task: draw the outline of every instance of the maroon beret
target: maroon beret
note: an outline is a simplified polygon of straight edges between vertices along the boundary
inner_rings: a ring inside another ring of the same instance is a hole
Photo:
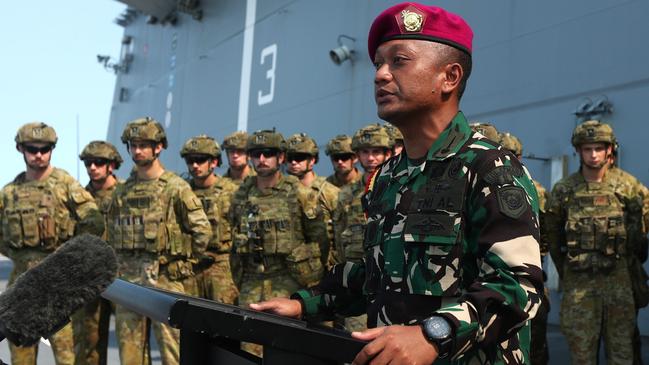
[[[417,39],[433,41],[449,45],[471,54],[473,33],[469,25],[459,16],[436,6],[429,6],[411,2],[406,2],[391,7],[382,12],[373,22],[368,37],[368,50],[370,59],[374,59],[376,50],[380,44],[393,39]]]

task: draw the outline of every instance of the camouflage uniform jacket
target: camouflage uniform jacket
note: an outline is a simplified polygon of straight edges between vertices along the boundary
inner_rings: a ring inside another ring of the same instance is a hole
[[[356,178],[351,181],[351,182],[347,183],[338,178],[335,173],[331,175],[326,178],[326,181],[332,184],[337,187],[342,189],[344,186],[349,185],[356,183],[360,180],[362,180],[361,175],[361,174],[355,166],[354,169],[356,172]]]
[[[104,222],[107,227],[107,217],[111,202],[112,198],[112,193],[114,192],[118,185],[123,183],[123,180],[117,179],[116,184],[107,189],[103,190],[96,190],[90,182],[86,185],[85,189],[92,195],[101,213],[104,218]],[[106,229],[102,235],[102,239],[107,240],[108,236],[108,232]]]
[[[327,232],[327,226],[322,215],[318,215],[318,202],[308,198],[311,190],[302,185],[296,177],[281,175],[277,185],[263,190],[257,189],[257,176],[248,176],[233,197],[229,214],[233,240],[233,253],[244,260],[242,271],[264,275],[287,272],[294,276],[298,282],[302,283],[301,275],[309,273],[292,271],[291,266],[303,271],[304,265],[297,265],[317,258],[321,275],[322,271],[320,247],[326,247],[330,245]],[[266,267],[260,268],[262,264]]]
[[[114,191],[108,214],[110,225],[108,241],[116,250],[143,251],[161,255],[161,263],[164,264],[165,258],[169,261],[201,257],[207,246],[212,234],[209,222],[202,208],[201,202],[192,191],[188,183],[170,171],[165,171],[159,178],[150,180],[140,180],[134,172],[129,178]]]
[[[593,245],[593,251],[613,249],[612,254],[618,258],[620,254],[625,255],[636,251],[633,247],[628,247],[629,244],[634,244],[643,240],[644,233],[643,210],[643,195],[638,188],[637,180],[627,178],[631,175],[622,176],[621,170],[615,168],[606,172],[601,182],[587,182],[581,173],[577,172],[557,182],[554,187],[547,205],[546,221],[548,241],[550,245],[550,253],[561,276],[569,256],[578,259],[569,252],[568,245],[575,239],[568,237],[569,220],[571,212],[579,207],[580,214],[587,214],[592,211],[593,217],[598,219],[592,223],[597,225],[602,211],[610,211],[620,217],[606,217],[607,222],[603,234],[608,231],[608,236],[615,235],[620,237],[615,239],[615,247],[599,248],[600,242],[586,243],[581,238],[576,240],[577,251],[584,251],[583,245]],[[582,197],[584,192],[601,193],[597,196]],[[615,228],[614,219],[622,220],[622,227]],[[574,227],[578,231],[589,228]],[[621,213],[615,213],[615,209],[622,209]],[[581,225],[584,218],[575,224]],[[576,192],[580,192],[580,196],[576,196]],[[607,251],[601,253],[607,256]],[[611,231],[616,228],[616,233]]]
[[[336,263],[348,261],[359,261],[363,256],[363,238],[367,220],[362,205],[362,197],[365,192],[365,181],[368,179],[366,174],[359,174],[359,179],[350,184],[344,186],[340,191],[337,207],[334,218],[334,229],[336,233],[335,243],[337,256],[335,259]]]
[[[534,316],[540,303],[543,287],[538,240],[538,205],[531,178],[526,169],[515,156],[471,130],[463,114],[459,113],[433,144],[421,166],[412,166],[405,152],[382,165],[371,182],[370,189],[364,198],[368,215],[368,225],[365,236],[365,256],[362,262],[335,265],[316,289],[300,291],[293,296],[303,300],[307,314],[336,312],[357,316],[366,304],[369,327],[397,324],[413,324],[436,313],[445,317],[455,327],[455,342],[450,358],[437,360],[436,364],[521,364],[529,362],[529,333],[528,320]]]
[[[324,265],[333,264],[335,253],[335,246],[333,245],[335,238],[333,220],[338,204],[338,198],[340,190],[335,186],[327,181],[324,177],[317,176],[310,186],[309,199],[317,202],[317,214],[321,220],[325,222],[327,227],[327,242],[321,241],[324,244],[329,244],[329,246],[321,247],[322,260]]]
[[[237,187],[241,185],[245,179],[237,179],[233,178],[231,172],[230,168],[228,168],[226,172],[222,177],[223,178],[235,184]],[[254,169],[250,168],[249,167],[249,171],[248,176],[256,176],[256,172]]]
[[[62,169],[54,168],[50,175],[42,181],[26,181],[24,172],[20,174],[10,183],[5,186],[0,193],[0,220],[2,224],[2,230],[0,234],[0,252],[12,259],[18,250],[31,250],[45,253],[52,251],[76,234],[83,233],[91,233],[100,236],[104,231],[104,221],[92,197],[78,182]]]
[[[232,247],[231,228],[228,219],[228,214],[233,193],[238,189],[238,186],[229,179],[218,177],[216,182],[211,186],[206,188],[198,187],[191,181],[190,183],[195,194],[201,201],[204,209],[212,228],[212,236],[208,246],[208,250],[218,254],[229,254]]]

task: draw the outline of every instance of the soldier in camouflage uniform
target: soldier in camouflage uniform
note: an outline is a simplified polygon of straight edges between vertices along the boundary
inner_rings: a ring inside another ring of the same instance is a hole
[[[321,247],[321,257],[324,265],[328,268],[333,265],[336,256],[335,252],[334,240],[333,219],[338,203],[338,196],[340,189],[326,181],[324,177],[317,176],[313,170],[313,166],[318,163],[319,151],[317,144],[314,139],[303,133],[291,135],[287,141],[286,159],[287,173],[298,178],[303,185],[311,190],[308,199],[314,202],[313,206],[317,209],[316,215],[327,224],[326,241],[322,240],[322,244],[329,244],[330,246]]]
[[[344,135],[338,135],[330,140],[327,145],[325,151],[326,155],[329,156],[333,167],[334,173],[328,177],[326,180],[337,187],[341,188],[346,185],[353,184],[361,179],[361,173],[355,166],[358,159],[355,153],[351,148],[351,137]]]
[[[111,307],[111,303],[103,298],[98,299],[85,305],[83,309],[79,310],[73,318],[75,353],[75,365],[105,365],[107,360],[107,353]],[[112,172],[118,169],[123,161],[118,151],[112,144],[104,141],[92,141],[84,148],[79,156],[86,167],[89,182],[85,188],[93,197],[106,221],[106,217],[113,192],[120,182]],[[107,232],[104,232],[103,239],[107,240]]]
[[[608,170],[614,142],[613,131],[609,125],[595,121],[587,121],[577,126],[573,132],[572,143],[580,157],[581,163],[580,170],[556,183],[549,199],[545,221],[551,256],[556,265],[564,292],[560,310],[561,328],[568,341],[572,356],[572,362],[576,364],[596,364],[599,340],[604,337],[608,364],[631,364],[633,360],[632,339],[636,317],[631,279],[628,265],[632,251],[630,245],[642,232],[642,199],[624,179]]]
[[[532,365],[544,365],[548,363],[549,359],[549,353],[547,343],[547,322],[550,305],[549,292],[546,286],[541,304],[536,315],[531,322],[530,360]],[[548,252],[548,243],[544,240],[546,234],[544,227],[545,206],[548,198],[548,194],[545,188],[537,181],[533,179],[532,181],[536,189],[539,205],[539,216],[541,235],[540,247],[542,264]],[[499,134],[499,142],[503,148],[508,150],[521,160],[523,151],[521,142],[517,137],[507,132]]]
[[[255,175],[255,171],[249,166],[249,157],[246,150],[248,135],[246,132],[241,131],[237,131],[225,137],[222,146],[226,153],[229,165],[227,172],[223,177],[230,180],[237,185],[240,185],[247,176]]]
[[[118,277],[139,284],[184,293],[188,291],[192,294],[195,289],[193,282],[193,264],[202,258],[212,234],[209,222],[202,208],[201,202],[192,191],[188,183],[170,171],[166,171],[158,157],[162,150],[168,146],[164,128],[156,121],[147,117],[128,122],[120,139],[125,143],[135,165],[134,170],[124,184],[118,186],[113,194],[108,214],[109,230],[108,241],[115,249],[118,260]],[[115,310],[117,334],[121,364],[143,364],[147,358],[149,324],[147,319],[139,314],[117,305]],[[153,329],[159,348],[163,365],[179,364],[179,331],[157,322],[152,322]]]
[[[516,157],[479,133],[472,132],[464,116],[459,110],[459,102],[471,65],[471,30],[461,18],[437,7],[404,2],[386,10],[373,23],[368,39],[369,51],[376,68],[374,80],[379,117],[397,126],[404,135],[405,150],[396,158],[390,159],[379,168],[363,198],[368,216],[363,260],[336,265],[315,289],[299,291],[290,299],[277,299],[251,306],[256,309],[292,316],[325,314],[332,310],[352,316],[367,311],[369,327],[380,327],[352,334],[355,338],[370,341],[356,357],[353,364],[518,364],[529,363],[529,321],[539,306],[543,288],[540,260],[536,194],[529,174]]]
[[[400,131],[396,127],[391,124],[386,122],[384,125],[384,127],[388,133],[393,143],[391,148],[393,157],[399,155],[402,151],[404,147],[403,136]]]
[[[363,240],[366,224],[366,218],[361,201],[368,180],[380,164],[384,163],[391,155],[392,141],[386,129],[378,124],[371,124],[358,130],[352,138],[352,149],[359,157],[360,163],[364,173],[358,181],[342,188],[339,197],[339,205],[334,222],[334,226],[336,234],[336,254],[337,252],[336,263],[348,262],[359,262],[363,257]],[[367,329],[367,317],[364,313],[359,316],[345,318],[345,327],[351,331],[359,331]]]
[[[12,285],[17,276],[35,266],[58,247],[74,236],[81,233],[91,233],[100,236],[104,231],[104,221],[91,195],[73,178],[66,171],[53,167],[50,163],[52,152],[57,142],[57,137],[53,128],[43,123],[36,122],[23,125],[15,136],[16,148],[23,156],[26,166],[26,171],[21,173],[10,183],[3,188],[0,194],[0,220],[3,224],[0,239],[0,252],[12,260],[14,265],[7,285]],[[74,365],[73,325],[68,324],[50,338],[56,365]],[[31,347],[17,347],[10,343],[12,364],[36,365],[38,345]]]
[[[214,174],[215,169],[221,164],[221,150],[217,142],[212,137],[201,135],[189,139],[183,146],[180,152],[181,157],[185,160],[191,178],[189,182],[194,192],[201,201],[212,228],[212,235],[206,251],[206,256],[212,259],[213,263],[207,263],[205,267],[199,267],[200,271],[196,273],[200,297],[228,304],[234,304],[238,296],[238,290],[233,280],[230,263],[230,252],[232,247],[231,230],[228,220],[228,213],[232,195],[239,187],[229,179],[222,178]]]
[[[285,158],[286,143],[282,135],[274,131],[262,130],[254,133],[248,138],[247,149],[257,174],[245,180],[233,197],[230,214],[233,236],[234,252],[241,258],[243,274],[240,290],[239,304],[243,306],[262,300],[289,295],[296,290],[309,287],[318,283],[323,273],[320,248],[327,239],[326,226],[322,215],[318,215],[317,202],[308,199],[311,191],[302,185],[296,177],[283,175],[279,170]],[[261,357],[261,346],[245,343],[242,348]]]

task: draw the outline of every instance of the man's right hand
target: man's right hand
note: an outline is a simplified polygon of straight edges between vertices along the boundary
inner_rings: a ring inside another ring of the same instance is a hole
[[[288,317],[299,319],[302,317],[302,305],[299,300],[284,298],[273,298],[269,300],[257,303],[252,303],[249,305],[251,309],[275,314],[283,316]]]

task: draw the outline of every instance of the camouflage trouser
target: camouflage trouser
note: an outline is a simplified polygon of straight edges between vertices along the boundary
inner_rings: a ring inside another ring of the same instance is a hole
[[[107,353],[110,317],[112,311],[110,302],[104,299],[100,298],[87,304],[81,309],[75,313],[72,320],[74,333],[75,355],[75,365],[105,365],[107,361]]]
[[[74,355],[73,332],[72,325],[69,323],[48,339],[50,343],[53,351],[56,365],[74,365]],[[10,275],[8,285],[12,285],[17,277],[24,272],[40,263],[46,257],[45,253],[26,252],[24,253],[20,252],[13,257],[14,267]],[[9,342],[9,347],[11,354],[11,363],[18,365],[35,365],[38,351],[38,345],[27,347],[17,347]]]
[[[239,297],[239,305],[247,308],[249,304],[277,297],[288,297],[295,292],[300,289],[299,285],[288,273],[274,274],[263,276],[260,274],[249,274],[244,271],[241,284],[241,291]],[[242,343],[242,349],[255,355],[261,357],[263,352],[262,346],[250,343]]]
[[[564,289],[560,313],[560,321],[561,329],[567,339],[571,351],[572,363],[582,365],[597,364],[598,345],[602,336],[606,347],[607,364],[611,365],[624,364],[631,364],[633,360],[632,347],[633,333],[636,319],[634,301],[631,289],[630,278],[624,260],[618,260],[616,267],[611,273],[573,272],[566,267],[562,284]]]
[[[535,316],[531,321],[530,328],[531,332],[530,351],[530,359],[532,365],[547,365],[549,360],[549,355],[547,343],[547,320],[550,307],[548,288],[545,288],[545,292],[540,305]]]
[[[235,304],[238,296],[239,292],[234,282],[230,265],[229,254],[216,255],[208,253],[215,258],[215,262],[209,267],[203,270],[195,276],[200,292],[200,297],[212,300],[227,304]]]
[[[115,312],[116,331],[120,355],[120,364],[125,365],[144,365],[150,363],[149,346],[149,323],[150,323],[159,346],[162,365],[175,365],[179,363],[179,331],[158,322],[151,321],[142,315],[128,310],[122,306],[116,305]],[[189,291],[195,291],[195,280],[191,278],[180,280],[171,280],[164,272],[160,272],[158,257],[154,255],[143,253],[138,253],[131,256],[118,255],[120,278],[131,282],[181,293],[185,293],[185,285],[193,286]]]

